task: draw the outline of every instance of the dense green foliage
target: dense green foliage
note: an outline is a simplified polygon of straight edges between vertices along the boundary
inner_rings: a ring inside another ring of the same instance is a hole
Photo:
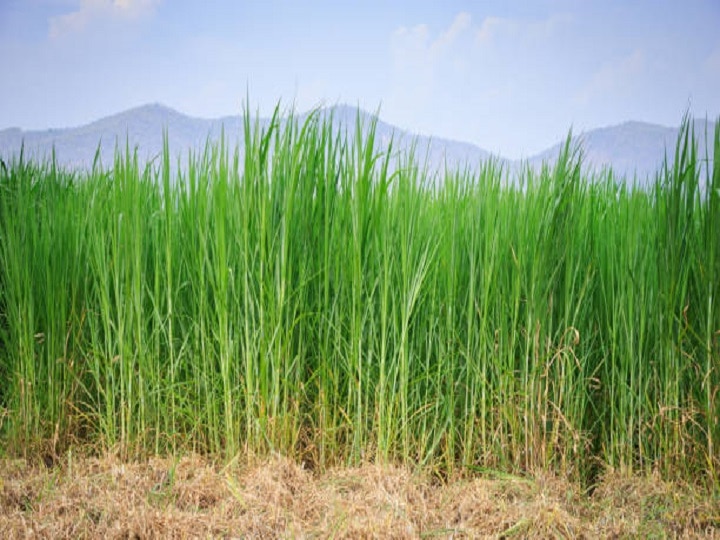
[[[614,180],[611,172],[589,178],[569,140],[555,167],[523,172],[520,182],[509,182],[498,163],[487,162],[478,173],[449,170],[439,182],[421,168],[414,156],[375,152],[374,127],[357,125],[354,137],[341,136],[330,120],[314,114],[303,124],[280,121],[278,111],[267,130],[246,120],[244,152],[230,153],[222,140],[190,158],[172,179],[168,147],[158,167],[138,168],[136,152],[117,152],[113,167],[75,174],[19,159],[0,172],[0,436],[10,450],[52,441],[55,451],[83,441],[127,455],[192,449],[232,457],[241,452],[284,452],[317,466],[371,459],[416,463],[446,471],[458,467],[522,470],[548,468],[586,477],[599,465],[716,480],[720,463],[720,130],[714,136],[714,169],[704,168],[686,119],[672,166],[665,166],[652,190],[636,190]]]

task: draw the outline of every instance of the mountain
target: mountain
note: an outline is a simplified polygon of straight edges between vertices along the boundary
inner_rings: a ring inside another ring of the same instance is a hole
[[[646,184],[653,181],[656,172],[661,169],[667,152],[668,162],[672,163],[680,128],[669,127],[643,122],[629,121],[621,124],[592,130],[582,133],[574,139],[581,144],[584,165],[587,169],[598,171],[610,166],[616,176],[623,176],[630,181],[636,181],[640,184]],[[712,141],[715,123],[695,118],[693,127],[698,143],[700,157],[704,159],[706,132]],[[533,157],[529,161],[531,165],[537,166],[544,161],[551,161],[557,157],[565,142],[561,142]]]
[[[161,154],[163,145],[163,129],[167,130],[170,149],[202,148],[207,137],[214,138],[218,137],[223,124],[227,133],[239,133],[241,126],[240,119],[231,117],[214,120],[192,118],[160,104],[149,104],[122,112],[79,127],[64,129],[52,129],[44,131],[23,131],[16,128],[0,131],[0,155],[7,156],[17,155],[23,144],[26,155],[40,159],[45,159],[51,156],[54,147],[58,162],[63,165],[74,168],[87,168],[92,165],[97,149],[101,148],[101,161],[106,166],[112,163],[116,145],[123,149],[127,142],[131,149],[138,147],[139,158],[144,162]]]
[[[41,159],[50,157],[54,146],[57,159],[61,165],[74,168],[89,168],[100,144],[102,164],[111,165],[116,145],[138,149],[138,157],[143,163],[162,154],[163,132],[167,131],[169,147],[175,159],[186,159],[187,149],[202,150],[207,140],[217,140],[222,130],[232,149],[237,145],[243,150],[243,117],[230,116],[214,119],[193,118],[160,104],[148,104],[110,116],[80,127],[27,132],[17,128],[0,130],[0,155],[6,160],[18,155],[23,144],[26,155]],[[672,159],[678,135],[678,128],[633,121],[617,125],[590,130],[579,135],[576,139],[582,146],[585,167],[591,171],[610,166],[615,174],[642,184],[652,180],[662,164],[667,150],[668,158]],[[384,148],[392,138],[394,149],[403,152],[415,144],[416,156],[422,161],[426,156],[429,170],[442,172],[445,166],[473,167],[490,157],[490,153],[470,143],[415,135],[383,121],[372,114],[347,105],[338,105],[320,110],[320,116],[332,115],[334,128],[346,130],[352,136],[358,114],[366,131],[371,119],[376,119],[376,145]],[[556,159],[563,144],[559,143],[528,159],[526,163],[533,167]],[[701,150],[704,154],[706,129],[712,138],[715,123],[695,119],[695,129]],[[512,171],[521,170],[520,163],[496,157]],[[309,113],[295,116],[301,124]],[[270,120],[266,118],[258,120],[262,126],[267,126]]]
[[[116,144],[123,150],[127,142],[131,149],[137,148],[139,158],[143,163],[161,154],[163,145],[163,132],[167,132],[169,148],[175,158],[185,158],[187,150],[201,151],[208,140],[218,140],[223,129],[231,149],[238,145],[242,152],[244,139],[243,116],[231,116],[215,119],[192,118],[161,104],[149,104],[125,111],[76,128],[28,131],[12,128],[0,131],[0,156],[7,159],[18,155],[22,146],[27,156],[43,160],[51,156],[54,147],[57,160],[61,165],[73,168],[90,168],[100,145],[101,161],[106,166],[112,163]],[[415,143],[418,157],[428,155],[430,167],[441,170],[445,160],[451,165],[475,164],[489,157],[489,153],[471,144],[413,135],[397,127],[376,119],[376,143],[384,148],[392,138],[395,149],[402,152]],[[374,115],[347,105],[339,105],[319,111],[323,119],[332,113],[334,128],[346,130],[348,134],[353,135],[358,114],[366,132]],[[301,124],[308,118],[309,112],[295,116]],[[267,126],[271,119],[263,118],[259,120],[260,126]]]

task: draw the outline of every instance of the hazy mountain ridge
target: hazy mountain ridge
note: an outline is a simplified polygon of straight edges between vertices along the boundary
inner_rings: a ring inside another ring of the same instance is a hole
[[[580,145],[586,169],[598,171],[610,166],[615,174],[624,176],[630,181],[636,180],[641,184],[653,180],[655,173],[661,169],[666,156],[670,165],[673,161],[680,128],[635,121],[628,121],[620,124],[591,130],[572,137]],[[711,142],[716,123],[703,119],[694,119],[694,130],[698,146],[699,157],[704,160],[706,144],[706,132]],[[551,160],[557,156],[565,142],[561,142],[529,159],[531,165],[537,165],[545,161]],[[712,149],[707,149],[712,155]]]
[[[131,149],[137,148],[142,163],[162,153],[163,133],[167,130],[169,146],[174,158],[186,159],[187,149],[202,150],[208,139],[217,141],[223,128],[225,137],[233,149],[237,144],[243,151],[243,116],[227,116],[215,119],[193,118],[161,104],[154,103],[127,110],[79,127],[30,131],[13,128],[0,130],[0,156],[6,159],[18,155],[23,144],[26,155],[41,159],[50,157],[54,146],[57,159],[61,165],[76,168],[90,167],[100,144],[102,164],[109,166],[112,162],[116,144],[123,148],[128,143]],[[679,129],[643,122],[629,121],[618,125],[590,130],[573,137],[582,145],[585,167],[597,170],[610,166],[617,176],[625,176],[643,183],[652,178],[663,162],[666,151],[669,158],[673,155]],[[384,148],[392,138],[395,150],[402,152],[415,145],[417,158],[423,163],[427,152],[427,164],[432,171],[442,171],[446,165],[453,167],[475,166],[491,156],[490,152],[470,143],[439,138],[416,135],[376,118],[376,145]],[[366,130],[375,115],[348,105],[337,105],[320,110],[321,117],[332,113],[334,128],[343,127],[349,135],[354,134],[356,120],[359,116]],[[564,141],[524,161],[534,167],[556,158]],[[695,119],[695,130],[701,152],[704,157],[706,127],[711,140],[715,123]],[[496,157],[513,170],[522,162]],[[308,112],[294,115],[301,124],[307,118]],[[267,127],[270,118],[260,118],[260,124]]]

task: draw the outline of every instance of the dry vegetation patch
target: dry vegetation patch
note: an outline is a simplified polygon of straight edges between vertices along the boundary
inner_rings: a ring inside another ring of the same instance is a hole
[[[590,497],[579,486],[556,476],[539,474],[532,478],[494,474],[442,483],[404,468],[371,464],[333,469],[314,475],[291,460],[278,456],[225,467],[195,455],[173,459],[155,457],[144,462],[126,463],[114,457],[62,459],[52,468],[15,459],[0,462],[0,537],[5,538],[384,538],[592,538],[646,537],[711,538],[720,535],[720,500],[709,493],[687,485],[667,482],[655,477],[640,478],[608,472]]]
[[[704,537],[714,538],[720,536],[720,500],[717,492],[713,495],[686,483],[664,481],[657,475],[630,478],[626,475],[613,471],[607,472],[593,495],[593,502],[596,508],[595,534],[602,537],[672,537],[681,538]]]

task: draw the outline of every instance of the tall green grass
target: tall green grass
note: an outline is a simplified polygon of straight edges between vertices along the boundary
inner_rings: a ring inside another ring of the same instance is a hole
[[[514,183],[498,162],[487,161],[478,172],[448,169],[439,182],[413,153],[378,152],[374,124],[350,126],[351,137],[320,114],[284,121],[278,108],[267,128],[245,116],[245,149],[228,148],[223,138],[175,165],[166,144],[159,166],[141,168],[133,150],[117,151],[113,166],[74,174],[20,157],[0,172],[0,430],[8,452],[51,444],[54,453],[74,444],[90,444],[125,456],[191,450],[232,457],[240,453],[283,452],[318,467],[369,459],[414,463],[448,473],[456,468],[551,469],[588,479],[600,465],[717,481],[720,427],[720,129],[715,131],[712,168],[702,168],[710,156],[699,154],[689,119],[685,119],[672,164],[662,169],[652,190],[631,189],[608,172],[591,177],[583,171],[581,157],[569,138],[555,166],[524,171]]]

